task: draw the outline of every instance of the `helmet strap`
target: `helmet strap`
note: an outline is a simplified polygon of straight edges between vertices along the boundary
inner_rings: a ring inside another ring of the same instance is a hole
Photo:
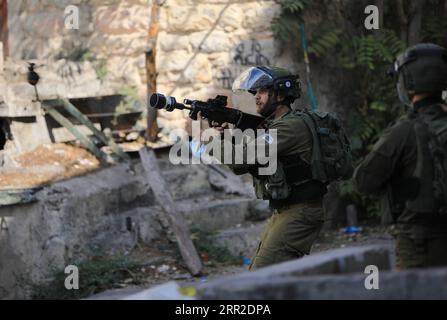
[[[285,100],[277,101],[273,101],[273,98],[279,96],[276,94],[275,96],[273,88],[270,88],[269,91],[267,104],[266,105],[261,113],[262,116],[266,118],[270,117],[276,110],[279,105],[286,105]]]

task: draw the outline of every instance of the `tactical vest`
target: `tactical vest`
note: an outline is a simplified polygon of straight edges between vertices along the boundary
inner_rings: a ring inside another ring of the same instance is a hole
[[[273,175],[265,177],[258,177],[254,174],[254,185],[256,194],[258,198],[276,201],[279,201],[288,199],[292,202],[299,202],[309,200],[313,200],[322,196],[326,191],[326,185],[333,181],[350,177],[353,171],[350,144],[340,122],[335,115],[330,113],[296,110],[291,113],[290,116],[300,117],[304,122],[312,137],[312,155],[310,164],[303,161],[298,155],[289,157],[286,159],[280,158],[278,162],[277,170]]]
[[[406,202],[406,208],[414,212],[429,213],[438,213],[443,215],[447,215],[447,113],[437,108],[431,108],[429,112],[422,113],[418,113],[413,116],[414,120],[414,130],[416,138],[417,148],[417,161],[414,175],[419,181],[419,191],[416,198]]]

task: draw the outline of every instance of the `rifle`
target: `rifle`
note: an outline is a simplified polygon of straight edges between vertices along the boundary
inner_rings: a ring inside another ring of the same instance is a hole
[[[189,110],[189,117],[193,120],[197,120],[197,116],[200,111],[202,117],[208,120],[210,127],[213,127],[212,122],[217,123],[217,126],[222,125],[224,122],[233,124],[237,128],[242,130],[249,129],[256,130],[260,124],[264,121],[263,117],[258,116],[246,113],[236,109],[226,107],[227,103],[227,96],[218,95],[213,99],[209,99],[205,102],[197,100],[184,99],[183,103],[178,103],[174,97],[168,96],[158,93],[153,93],[150,98],[150,106],[157,109],[164,109],[169,112],[171,112],[176,109],[182,110],[185,109]]]

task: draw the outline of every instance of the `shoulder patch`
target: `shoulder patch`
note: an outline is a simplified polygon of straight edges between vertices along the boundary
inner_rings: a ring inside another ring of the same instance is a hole
[[[264,134],[263,138],[268,144],[272,144],[274,141],[273,137],[268,133]]]

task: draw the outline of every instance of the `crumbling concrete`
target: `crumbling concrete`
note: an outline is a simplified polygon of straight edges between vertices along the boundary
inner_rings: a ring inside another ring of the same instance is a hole
[[[35,192],[36,202],[20,205],[0,207],[0,215],[5,221],[6,227],[0,231],[0,298],[19,298],[28,296],[27,285],[38,282],[50,274],[51,268],[62,269],[67,265],[88,256],[91,250],[105,250],[112,253],[132,250],[137,242],[148,243],[164,235],[166,225],[161,210],[157,205],[144,177],[141,165],[137,160],[135,164],[136,175],[132,175],[125,165],[115,165],[86,175],[55,183]],[[165,159],[160,159],[161,167],[173,195],[182,212],[194,228],[210,231],[233,227],[240,223],[246,223],[249,216],[253,216],[250,210],[253,199],[239,198],[213,190],[208,180],[207,170],[200,166],[174,166]]]
[[[443,269],[436,269],[414,270],[402,272],[391,271],[379,272],[378,289],[366,289],[365,285],[368,275],[359,273],[346,275],[333,275],[302,277],[285,276],[253,281],[242,279],[236,282],[232,282],[231,291],[199,291],[200,299],[224,299],[277,300],[286,299],[309,300],[333,299],[337,300],[356,299],[372,300],[409,299],[447,299],[447,288],[445,284],[447,280],[447,268]],[[209,282],[208,286],[213,284]]]
[[[392,259],[388,248],[380,246],[368,246],[366,247],[354,247],[324,252],[299,259],[278,264],[260,269],[256,271],[243,273],[235,276],[224,277],[198,287],[198,297],[202,299],[259,299],[264,298],[262,293],[259,293],[259,286],[263,284],[267,287],[269,283],[273,283],[283,284],[282,278],[289,279],[302,276],[329,274],[363,273],[367,265],[376,265],[380,271],[390,270],[394,267],[392,263]],[[266,299],[272,299],[273,294],[266,291],[274,291],[274,288],[269,288],[263,291]],[[289,293],[286,289],[282,298],[286,298]],[[288,298],[293,299],[295,295],[291,294]],[[275,288],[281,288],[278,284]]]
[[[171,282],[144,290],[120,291],[113,291],[93,296],[91,299],[120,299],[131,300],[174,299],[190,299],[190,296],[182,295],[182,292],[191,292],[191,286],[198,290],[195,299],[216,300],[224,299],[239,300],[310,300],[321,299],[340,300],[353,299],[357,300],[426,299],[447,299],[447,268],[419,269],[398,272],[390,269],[389,251],[387,247],[370,246],[359,248],[351,248],[329,251],[310,257],[276,265],[256,271],[226,277],[214,280],[204,284],[198,284]],[[371,288],[364,283],[370,284],[368,278],[370,274],[365,272],[365,267],[370,264],[378,266],[377,288]],[[330,265],[340,267],[334,268]]]
[[[187,220],[188,221],[199,229],[207,232],[211,232],[235,226],[235,225],[243,223],[246,221],[246,217],[249,213],[251,199],[233,199],[217,200],[209,203],[205,197],[202,201],[199,197],[197,204],[186,202],[180,203],[179,205]]]
[[[218,244],[226,248],[235,256],[252,257],[255,252],[257,247],[259,243],[260,237],[266,225],[266,220],[261,222],[251,223],[246,226],[238,226],[220,231],[214,236],[214,238]]]
[[[125,218],[118,214],[134,206],[152,203],[145,186],[136,178],[127,173],[124,166],[116,166],[93,174],[57,183],[36,193],[38,201],[30,204],[4,207],[0,207],[0,215],[6,219],[7,229],[0,232],[0,282],[2,289],[2,298],[22,297],[26,295],[26,284],[37,281],[46,275],[53,267],[61,269],[73,259],[77,259],[88,253],[98,236],[107,230],[107,236],[102,243],[112,240],[119,234],[123,244],[130,243],[134,236],[129,232],[125,233]]]

